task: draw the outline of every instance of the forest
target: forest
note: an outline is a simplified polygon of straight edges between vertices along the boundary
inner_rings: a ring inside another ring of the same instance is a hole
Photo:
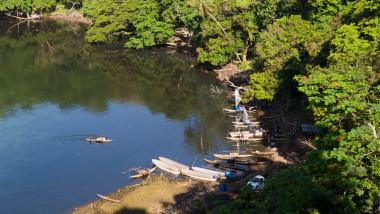
[[[58,5],[81,10],[92,22],[86,33],[87,41],[94,43],[100,43],[123,40],[125,48],[140,49],[172,42],[178,28],[187,29],[186,45],[196,49],[198,65],[218,67],[231,63],[237,63],[240,69],[245,70],[250,74],[250,82],[245,86],[244,101],[256,100],[281,100],[292,107],[292,101],[303,102],[313,114],[315,125],[323,130],[313,139],[313,145],[318,149],[308,152],[305,164],[282,171],[269,179],[261,195],[243,187],[241,194],[230,207],[219,206],[210,213],[380,213],[380,159],[380,142],[377,130],[380,124],[380,87],[379,83],[380,71],[380,0],[206,0],[86,0],[80,1],[56,0],[0,0],[0,13],[6,14],[33,13],[41,14],[54,11]]]

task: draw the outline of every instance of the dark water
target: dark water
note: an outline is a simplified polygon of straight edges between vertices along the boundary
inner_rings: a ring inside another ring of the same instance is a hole
[[[191,165],[197,156],[196,166],[204,165],[202,157],[208,158],[212,153],[225,151],[232,147],[224,139],[229,128],[228,118],[220,111],[227,104],[223,97],[210,94],[210,84],[218,85],[214,76],[200,71],[194,68],[194,60],[187,56],[165,48],[136,51],[120,49],[121,44],[105,45],[91,45],[84,41],[85,26],[53,21],[47,21],[14,25],[14,22],[0,21],[0,213],[62,213],[96,199],[96,193],[106,194],[131,183],[128,174],[123,175],[120,173],[134,167],[149,167],[153,158],[163,156],[177,160],[182,163]],[[83,139],[91,135],[103,135],[113,139],[114,143],[104,144],[90,144]]]

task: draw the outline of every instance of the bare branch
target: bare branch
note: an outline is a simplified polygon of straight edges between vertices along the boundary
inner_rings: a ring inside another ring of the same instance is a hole
[[[371,123],[367,121],[361,120],[362,122],[369,126],[372,130],[375,140],[376,139],[378,138],[377,135],[376,129],[374,124]],[[360,120],[353,112],[350,113],[353,115],[354,119],[355,118]]]
[[[225,78],[230,85],[231,86],[235,88],[236,89],[241,90],[239,89],[247,90],[249,89],[247,89],[242,86],[237,86],[232,82],[228,79],[227,75],[226,74],[226,78]]]

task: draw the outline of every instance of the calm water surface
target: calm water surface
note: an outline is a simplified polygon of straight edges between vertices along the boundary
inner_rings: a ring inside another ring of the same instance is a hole
[[[120,173],[134,167],[147,167],[151,165],[151,159],[163,156],[177,160],[182,163],[191,165],[197,156],[196,165],[203,165],[202,157],[210,158],[212,153],[221,152],[233,148],[224,139],[229,128],[229,120],[220,110],[227,104],[222,96],[210,95],[210,84],[218,85],[213,75],[202,72],[194,68],[194,61],[189,57],[165,48],[136,51],[120,49],[123,44],[103,45],[91,45],[84,41],[85,26],[56,21],[47,21],[15,25],[15,22],[0,21],[0,213],[62,213],[96,199],[96,193],[106,194],[131,183],[127,174]],[[90,144],[83,139],[91,135],[103,135],[113,139],[114,143],[104,144]]]

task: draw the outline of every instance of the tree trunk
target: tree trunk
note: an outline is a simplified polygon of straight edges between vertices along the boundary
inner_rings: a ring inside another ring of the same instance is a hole
[[[244,50],[242,54],[243,63],[244,62],[248,61],[247,60],[247,55],[249,47],[253,44],[252,43],[249,39],[248,37],[245,42],[245,45]]]
[[[217,23],[222,30],[225,35],[227,35],[225,31],[221,25],[214,17],[211,13],[210,11],[209,13],[208,13],[213,20]]]

